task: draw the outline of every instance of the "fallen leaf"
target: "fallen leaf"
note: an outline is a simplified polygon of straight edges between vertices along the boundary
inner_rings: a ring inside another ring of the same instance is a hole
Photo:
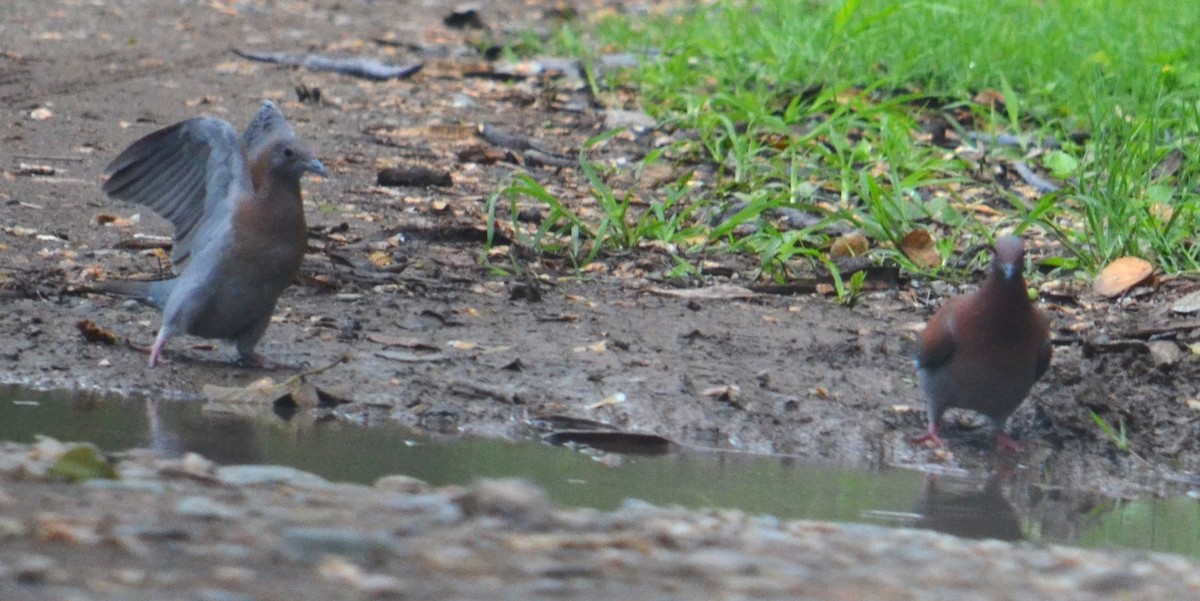
[[[109,345],[113,345],[117,342],[117,338],[114,333],[99,326],[90,320],[85,319],[77,322],[76,327],[87,342]]]
[[[73,448],[61,456],[49,470],[47,474],[76,482],[80,482],[93,479],[116,479],[117,475],[115,470],[105,457],[96,448],[86,445],[81,445]]]
[[[1001,110],[1005,103],[1005,97],[1003,93],[997,90],[988,88],[980,91],[973,98],[974,102],[986,108]]]
[[[1109,298],[1123,294],[1135,286],[1147,280],[1153,273],[1153,266],[1147,261],[1137,257],[1122,257],[1117,259],[1104,268],[1097,276],[1093,283],[1093,289],[1096,293]]]
[[[843,257],[852,257],[864,254],[869,250],[869,243],[864,233],[860,231],[853,231],[841,235],[834,241],[830,247],[829,254],[830,258]]]
[[[369,262],[374,266],[378,268],[388,267],[394,263],[391,257],[388,253],[381,251],[374,251],[369,254],[368,257]]]
[[[228,387],[213,385],[203,385],[202,392],[209,400],[204,409],[210,411],[222,411],[231,406],[260,405],[271,405],[286,398],[299,407],[310,408],[317,406],[323,397],[338,398],[334,395],[324,395],[321,390],[307,381],[307,377],[321,373],[347,360],[348,356],[343,355],[331,364],[295,375],[279,383],[268,377],[257,380],[244,387]]]
[[[941,266],[942,258],[936,247],[932,235],[926,230],[922,228],[916,228],[907,234],[900,242],[900,249],[907,258],[920,268],[935,268]]]
[[[270,404],[290,394],[292,377],[280,384],[270,377],[264,377],[244,387],[226,387],[214,385],[203,385],[202,392],[207,396],[211,402],[243,404]]]

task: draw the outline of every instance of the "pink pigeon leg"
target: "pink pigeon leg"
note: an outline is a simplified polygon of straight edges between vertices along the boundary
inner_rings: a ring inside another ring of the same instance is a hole
[[[149,365],[152,368],[162,362],[161,355],[164,348],[171,335],[165,328],[161,328],[150,350]]]
[[[995,446],[997,450],[1015,454],[1022,452],[1022,448],[1021,444],[1014,440],[1006,433],[1002,430],[997,432],[995,439]]]
[[[945,447],[945,443],[940,434],[940,426],[935,422],[930,424],[926,433],[911,440],[913,443],[918,445],[922,445],[927,442],[932,442],[936,448],[941,448]]]

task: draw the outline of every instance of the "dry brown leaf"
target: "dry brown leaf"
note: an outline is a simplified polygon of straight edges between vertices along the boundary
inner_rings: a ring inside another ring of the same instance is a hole
[[[393,260],[389,254],[382,251],[375,251],[369,254],[368,259],[371,264],[378,268],[387,267],[393,264]]]
[[[1001,108],[1005,103],[1005,97],[1003,93],[997,90],[988,88],[980,91],[973,97],[973,101],[983,107],[997,109]]]
[[[1174,208],[1168,205],[1161,203],[1152,203],[1149,208],[1149,212],[1163,222],[1166,222],[1172,219],[1174,215]]]
[[[1113,261],[1099,273],[1093,283],[1093,289],[1096,293],[1109,298],[1119,296],[1150,277],[1153,272],[1153,266],[1147,261],[1137,257],[1122,257]]]
[[[901,240],[900,249],[909,260],[919,267],[926,268],[936,268],[942,264],[942,258],[936,247],[932,235],[926,230],[922,228],[916,228],[910,232]]]
[[[307,377],[321,373],[347,360],[349,356],[342,356],[331,364],[292,376],[277,384],[271,377],[264,377],[244,387],[227,387],[208,384],[202,387],[202,392],[208,399],[205,409],[211,411],[221,411],[223,407],[251,405],[269,405],[288,397],[298,406],[309,409],[318,405],[321,396],[319,389],[307,381]]]
[[[852,257],[861,255],[867,252],[869,248],[869,243],[864,233],[856,230],[839,236],[832,244],[829,251],[830,258],[845,257]]]
[[[76,327],[87,342],[111,345],[117,343],[117,338],[114,333],[101,327],[92,321],[85,319],[77,322]]]
[[[280,383],[269,377],[264,377],[244,387],[228,387],[213,385],[203,385],[202,391],[210,402],[221,403],[246,404],[270,404],[290,394],[292,384],[296,377],[291,378]]]

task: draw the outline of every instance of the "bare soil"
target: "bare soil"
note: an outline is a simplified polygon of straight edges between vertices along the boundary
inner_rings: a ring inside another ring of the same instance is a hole
[[[4,379],[34,386],[118,389],[197,399],[203,385],[243,386],[266,374],[232,364],[232,348],[190,338],[172,342],[164,366],[149,370],[144,352],[159,324],[154,310],[86,291],[95,279],[156,274],[162,261],[149,251],[121,248],[140,233],[169,235],[168,226],[144,208],[110,201],[99,191],[103,166],[127,144],[155,128],[204,113],[244,125],[264,97],[275,100],[332,171],[330,178],[304,181],[312,247],[297,284],[285,293],[259,351],[280,362],[317,368],[348,354],[348,361],[311,379],[320,387],[352,402],[338,414],[358,418],[386,417],[431,430],[504,437],[526,436],[536,418],[575,418],[669,438],[680,444],[724,447],[863,466],[947,463],[984,471],[994,463],[982,419],[952,412],[947,427],[952,452],[917,448],[908,441],[924,428],[923,404],[907,347],[916,329],[954,289],[938,282],[909,281],[864,295],[852,309],[819,295],[750,294],[743,298],[678,297],[678,290],[752,282],[755,266],[738,257],[716,255],[705,281],[673,282],[664,277],[675,262],[654,246],[601,260],[580,275],[567,259],[533,255],[501,237],[492,261],[517,275],[504,276],[484,265],[486,200],[512,172],[526,172],[580,210],[595,210],[579,170],[528,152],[501,148],[476,134],[482,123],[573,157],[585,140],[604,130],[608,108],[637,109],[634,98],[596,100],[569,78],[506,70],[484,59],[478,49],[552,28],[562,18],[589,19],[597,10],[587,2],[491,2],[481,12],[485,30],[448,28],[442,2],[279,1],[267,3],[91,1],[7,2],[0,11],[0,215],[0,270]],[[1101,300],[1070,281],[1045,287],[1044,305],[1054,325],[1055,355],[1051,370],[1009,422],[1010,433],[1031,443],[1017,462],[1050,485],[1129,494],[1190,489],[1200,462],[1195,408],[1197,364],[1185,350],[1197,332],[1166,308],[1196,285],[1180,278],[1118,301]],[[398,64],[425,62],[412,78],[381,82],[249,61],[232,54],[231,49],[371,57]],[[424,167],[450,176],[450,186],[379,187],[377,173],[387,167]],[[686,135],[665,131],[617,137],[595,153],[599,161],[636,161],[660,135]],[[1120,452],[1091,419],[1093,411],[1114,425],[1123,420],[1133,453]],[[90,343],[75,326],[84,319],[117,336],[117,344]],[[1150,338],[1163,338],[1184,356],[1168,361],[1148,351]],[[299,87],[320,90],[320,102],[299,102]],[[653,181],[616,181],[621,186],[653,186]]]

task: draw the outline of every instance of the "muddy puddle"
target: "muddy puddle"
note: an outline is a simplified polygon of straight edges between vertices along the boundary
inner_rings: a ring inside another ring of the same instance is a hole
[[[133,447],[153,448],[171,456],[193,451],[224,464],[280,464],[306,470],[332,480],[369,483],[384,475],[405,474],[436,485],[467,484],[478,478],[520,477],[537,483],[560,505],[612,509],[629,499],[695,508],[736,508],[755,515],[926,528],[968,537],[1049,542],[1088,547],[1120,547],[1171,552],[1200,557],[1200,503],[1190,497],[1125,500],[1033,482],[1025,470],[1006,467],[985,478],[959,472],[927,473],[904,469],[870,470],[811,464],[787,458],[716,452],[682,451],[640,455],[595,452],[585,447],[549,445],[534,437],[522,442],[427,435],[407,428],[384,425],[365,428],[338,421],[274,415],[250,416],[204,412],[200,403],[37,391],[0,387],[0,440],[27,442],[39,434],[70,441],[89,441],[112,453]]]

